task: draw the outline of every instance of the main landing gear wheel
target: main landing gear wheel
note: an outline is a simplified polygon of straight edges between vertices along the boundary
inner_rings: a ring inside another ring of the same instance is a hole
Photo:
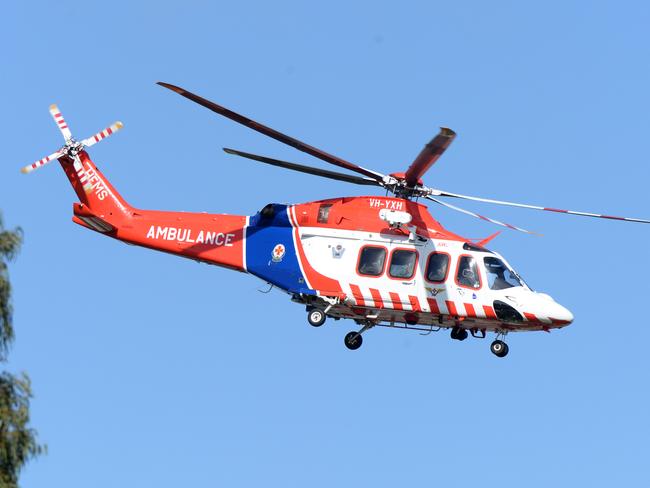
[[[491,343],[490,349],[492,353],[499,357],[504,357],[508,354],[509,350],[508,345],[504,342],[500,340],[496,340]]]
[[[308,320],[309,324],[315,327],[319,327],[325,323],[326,319],[326,315],[322,309],[315,308],[308,312]]]
[[[356,350],[361,346],[363,341],[362,336],[360,333],[353,331],[345,335],[344,342],[347,348],[351,350]]]

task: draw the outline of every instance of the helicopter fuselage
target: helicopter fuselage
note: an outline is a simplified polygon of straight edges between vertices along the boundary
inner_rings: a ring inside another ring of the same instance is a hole
[[[483,334],[487,331],[550,330],[568,325],[574,319],[570,312],[546,295],[532,291],[500,255],[447,230],[431,216],[426,206],[407,199],[375,196],[344,197],[293,205],[269,204],[253,216],[144,210],[129,206],[94,165],[86,153],[79,156],[85,174],[91,174],[103,191],[99,193],[92,187],[84,188],[81,174],[65,157],[60,161],[81,202],[74,205],[74,222],[122,241],[251,274],[288,293],[294,301],[305,304],[308,309],[318,308],[334,319],[349,318],[361,323],[400,325],[408,328],[429,327],[459,328]]]

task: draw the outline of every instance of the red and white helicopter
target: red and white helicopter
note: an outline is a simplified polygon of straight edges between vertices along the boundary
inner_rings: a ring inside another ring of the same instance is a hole
[[[425,186],[421,179],[452,142],[456,133],[445,127],[428,143],[405,172],[386,175],[356,165],[283,134],[174,85],[159,84],[223,116],[331,164],[358,174],[352,175],[311,167],[229,149],[225,152],[283,168],[356,184],[383,188],[395,197],[379,196],[344,197],[293,205],[270,203],[253,216],[140,210],[129,205],[91,161],[86,149],[123,127],[120,121],[89,138],[77,142],[55,104],[49,109],[65,140],[63,148],[21,170],[26,174],[57,158],[80,200],[73,205],[73,222],[121,241],[252,274],[289,294],[292,300],[306,306],[308,323],[316,327],[323,325],[327,317],[353,319],[361,328],[345,335],[345,345],[353,351],[361,346],[363,333],[376,326],[432,331],[451,328],[451,338],[462,341],[470,335],[485,339],[487,331],[497,334],[490,350],[498,357],[506,356],[509,348],[502,338],[513,331],[546,331],[567,326],[573,321],[572,313],[546,294],[533,291],[501,255],[484,247],[496,234],[476,243],[447,230],[431,216],[426,206],[413,200],[420,198],[523,233],[529,231],[461,209],[440,199],[447,197],[575,215],[646,223],[650,220],[609,216],[515,203],[457,194]]]

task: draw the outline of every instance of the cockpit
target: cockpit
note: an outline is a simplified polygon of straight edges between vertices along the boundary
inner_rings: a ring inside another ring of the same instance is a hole
[[[485,270],[489,288],[493,290],[501,290],[514,287],[523,287],[525,284],[515,271],[510,268],[499,258],[492,256],[487,256],[483,258],[484,269]]]
[[[458,259],[457,273],[455,278],[456,284],[462,287],[473,289],[480,289],[484,285],[481,281],[483,275],[487,282],[487,287],[492,290],[497,291],[515,287],[521,287],[528,288],[522,278],[502,259],[494,253],[485,249],[470,245],[466,245],[463,250],[469,250],[482,253],[480,254],[463,254]],[[484,275],[480,271],[480,267],[484,271]]]

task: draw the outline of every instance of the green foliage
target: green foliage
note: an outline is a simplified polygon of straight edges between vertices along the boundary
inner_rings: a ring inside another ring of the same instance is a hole
[[[28,427],[29,419],[29,401],[32,396],[30,382],[26,374],[15,376],[4,371],[0,376],[0,488],[13,488],[18,486],[18,476],[22,467],[30,460],[43,452],[45,448],[36,443],[36,431]]]
[[[28,461],[44,452],[44,447],[37,443],[35,431],[28,426],[30,417],[29,412],[30,401],[32,397],[30,381],[26,373],[16,376],[4,371],[0,376],[0,488],[17,488],[20,471]],[[5,230],[0,215],[0,361],[6,362],[9,349],[14,339],[14,333],[12,321],[11,290],[8,273],[8,262],[16,257],[22,241],[22,232],[19,228],[13,231]]]
[[[0,215],[0,361],[6,361],[6,357],[9,348],[14,338],[14,333],[12,325],[12,309],[10,300],[11,294],[11,286],[9,280],[7,262],[15,258],[19,250],[22,240],[22,231],[19,229],[12,231],[5,230]]]

